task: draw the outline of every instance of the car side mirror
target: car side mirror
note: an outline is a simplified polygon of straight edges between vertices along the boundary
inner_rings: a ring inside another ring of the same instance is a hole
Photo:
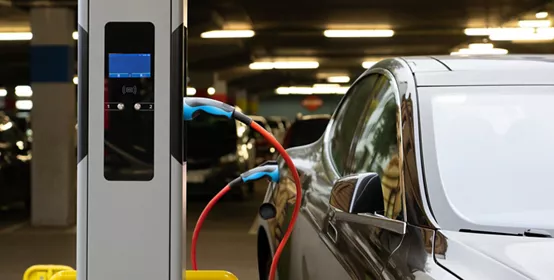
[[[375,226],[398,233],[404,234],[406,230],[406,222],[388,218],[382,215],[385,211],[384,200],[381,182],[379,175],[375,173],[362,173],[344,177],[337,180],[334,185],[331,191],[329,203],[333,215],[335,219]]]

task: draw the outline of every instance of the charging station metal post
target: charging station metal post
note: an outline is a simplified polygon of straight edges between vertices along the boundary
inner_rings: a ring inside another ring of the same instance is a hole
[[[78,7],[78,128],[79,132],[78,165],[77,276],[79,280],[116,280],[127,279],[144,280],[159,279],[182,280],[183,250],[186,185],[182,177],[185,170],[183,150],[185,140],[183,126],[184,69],[186,28],[184,18],[186,14],[186,0],[78,0]]]

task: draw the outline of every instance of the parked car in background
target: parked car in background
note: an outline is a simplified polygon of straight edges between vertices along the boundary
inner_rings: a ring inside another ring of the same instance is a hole
[[[330,118],[330,115],[326,114],[321,114],[317,115],[306,115],[302,116],[295,120],[295,121],[286,132],[283,143],[284,148],[288,148],[298,146],[306,145],[314,142],[318,140],[323,134],[326,128]]]
[[[288,128],[291,126],[291,122],[287,119],[289,118],[283,117],[279,117],[280,121],[283,125],[285,127],[285,131],[289,129]]]
[[[202,114],[193,121],[185,122],[187,139],[185,144],[187,172],[186,176],[187,184],[187,192],[189,196],[212,195],[216,193],[228,183],[242,173],[256,166],[255,140],[250,138],[250,128],[244,124],[237,121]],[[233,194],[236,198],[243,199],[254,190],[251,184],[243,188],[236,188]]]
[[[281,144],[283,140],[286,132],[286,128],[281,118],[279,117],[268,117],[266,118],[268,123],[271,128],[271,132]]]
[[[26,135],[10,117],[4,113],[0,111],[0,210],[14,206],[23,205],[28,209],[30,208],[30,166],[31,154]]]
[[[313,144],[287,149],[303,181],[301,211],[278,271],[280,279],[552,279],[554,249],[554,191],[550,177],[554,155],[554,124],[550,107],[554,104],[554,56],[507,56],[451,57],[413,57],[389,59],[377,63],[356,80],[340,103],[321,138]],[[276,218],[260,221],[258,236],[258,256],[260,279],[267,279],[272,256],[290,221],[295,195],[289,169],[282,168],[280,185],[271,184],[263,202],[275,204]]]
[[[256,164],[260,164],[268,160],[271,160],[275,158],[275,154],[276,150],[271,145],[268,141],[257,132],[253,130],[250,130],[250,137],[255,140],[256,158]],[[252,120],[257,123],[265,129],[273,134],[270,126],[266,118],[262,116],[251,115]]]

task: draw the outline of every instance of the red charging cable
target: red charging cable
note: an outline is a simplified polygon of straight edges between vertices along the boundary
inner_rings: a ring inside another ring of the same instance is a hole
[[[272,280],[276,279],[277,269],[277,265],[283,250],[291,235],[298,216],[300,211],[302,192],[300,178],[296,168],[292,160],[288,154],[279,142],[271,134],[258,124],[256,122],[252,122],[250,126],[259,133],[271,143],[276,149],[284,160],[292,174],[293,178],[296,188],[296,199],[294,208],[289,225],[281,241],[274,254],[270,270],[269,279]]]
[[[259,133],[269,142],[274,146],[284,160],[292,174],[294,182],[296,186],[296,201],[289,225],[281,241],[274,254],[270,270],[269,279],[273,280],[276,278],[278,262],[283,250],[291,235],[298,216],[300,211],[301,201],[301,184],[299,175],[295,166],[292,160],[280,143],[276,140],[272,134],[255,122],[251,122],[250,127]],[[197,270],[196,252],[198,236],[201,228],[209,212],[213,207],[226,193],[230,191],[231,187],[227,185],[209,202],[202,212],[198,220],[192,236],[191,255],[191,259],[193,270]]]
[[[199,217],[192,236],[191,251],[191,261],[193,270],[197,270],[196,251],[197,246],[197,242],[200,230],[208,214],[216,203],[227,193],[231,190],[230,185],[227,185],[214,196],[206,206]]]

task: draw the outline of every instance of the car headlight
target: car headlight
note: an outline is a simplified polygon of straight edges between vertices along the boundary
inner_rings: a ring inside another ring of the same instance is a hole
[[[235,162],[237,161],[237,157],[236,153],[232,153],[223,156],[219,158],[219,162],[222,163],[228,163]]]

